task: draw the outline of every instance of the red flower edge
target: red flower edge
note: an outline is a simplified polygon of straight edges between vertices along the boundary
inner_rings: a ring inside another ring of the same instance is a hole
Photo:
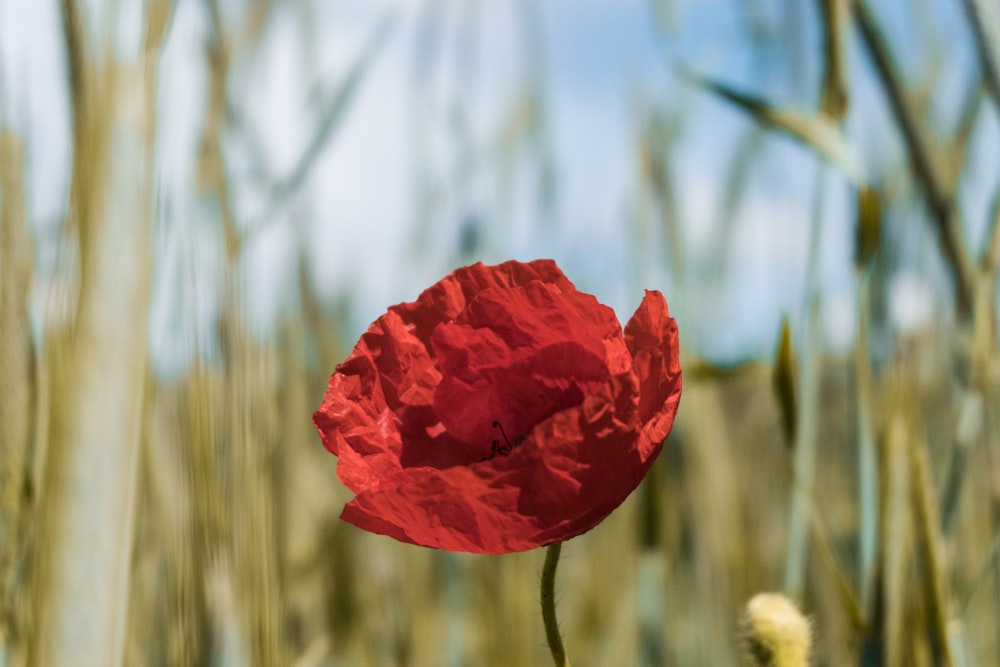
[[[526,263],[511,261],[493,267],[478,264],[456,270],[423,292],[416,301],[393,306],[366,330],[350,355],[332,374],[322,403],[312,419],[327,449],[338,457],[337,476],[356,496],[343,510],[341,518],[361,528],[409,543],[455,551],[498,554],[526,550],[568,539],[590,530],[622,503],[644,477],[670,431],[679,403],[682,384],[676,324],[660,291],[648,291],[623,331],[613,311],[589,295],[578,291],[551,259]]]

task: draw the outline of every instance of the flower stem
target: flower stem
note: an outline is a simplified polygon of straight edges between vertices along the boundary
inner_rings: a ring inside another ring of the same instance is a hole
[[[547,641],[556,667],[570,667],[560,634],[555,610],[554,585],[556,572],[561,550],[561,541],[548,546],[541,576],[541,606]]]

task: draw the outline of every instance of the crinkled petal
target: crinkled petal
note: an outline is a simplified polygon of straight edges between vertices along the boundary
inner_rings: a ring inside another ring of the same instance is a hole
[[[441,378],[431,354],[429,342],[434,328],[456,317],[476,295],[485,289],[519,287],[538,280],[571,291],[576,291],[552,260],[537,260],[529,263],[508,262],[491,268],[478,264],[456,270],[422,293],[416,302],[396,305],[373,323],[363,335],[347,360],[340,364],[330,380],[323,402],[313,419],[328,450],[339,457],[337,475],[355,493],[378,483],[386,476],[406,467],[423,465],[446,467],[461,461],[477,460],[482,454],[478,447],[472,452],[468,442],[455,438],[442,426],[433,406],[435,390]]]
[[[341,518],[367,530],[410,543],[454,551],[495,554],[522,551],[569,539],[593,528],[628,497],[645,475],[653,457],[643,458],[641,433],[637,429],[638,385],[635,375],[631,371],[612,378],[579,406],[560,412],[536,427],[524,444],[509,456],[467,466],[444,469],[407,469],[376,490],[360,494],[346,506]]]
[[[633,366],[638,374],[640,386],[639,417],[645,436],[652,445],[658,447],[670,432],[679,404],[682,386],[682,376],[679,358],[679,341],[676,321],[670,317],[667,302],[659,291],[647,290],[642,301],[625,328],[625,339],[633,358]]]
[[[432,337],[432,348],[442,376],[434,398],[435,409],[447,430],[457,438],[483,446],[488,455],[490,440],[497,435],[494,422],[500,423],[513,439],[555,413],[581,403],[586,396],[600,388],[609,376],[605,340],[624,340],[613,310],[599,304],[594,297],[534,281],[523,287],[483,290],[455,321],[440,325]]]
[[[453,551],[496,554],[527,550],[537,545],[526,541],[526,537],[534,532],[531,519],[508,511],[515,506],[518,491],[517,480],[510,476],[498,475],[487,463],[478,465],[460,466],[444,470],[429,468],[412,468],[402,471],[378,489],[359,494],[345,506],[340,518],[368,531],[386,535],[408,543]]]
[[[435,363],[423,343],[415,338],[409,328],[394,311],[390,310],[370,326],[348,358],[331,377],[322,403],[313,418],[327,449],[339,457],[337,475],[346,486],[356,493],[379,483],[386,477],[409,465],[449,465],[468,447],[444,431],[433,408],[434,391],[440,379]]]
[[[638,388],[636,375],[630,371],[611,378],[600,391],[588,397],[582,405],[559,413],[537,427],[531,436],[538,446],[526,453],[539,459],[535,465],[527,467],[530,473],[519,499],[519,512],[540,517],[536,542],[541,545],[569,539],[590,530],[621,504],[642,480],[655,455],[640,448],[641,435],[637,427]]]
[[[554,261],[543,259],[525,263],[512,260],[495,266],[486,266],[480,263],[457,269],[424,291],[415,302],[401,304],[393,307],[407,324],[411,325],[414,336],[427,343],[439,324],[450,321],[458,317],[479,292],[492,288],[509,288],[523,286],[533,281],[539,281],[553,285],[567,291],[575,291],[573,284],[567,279]]]

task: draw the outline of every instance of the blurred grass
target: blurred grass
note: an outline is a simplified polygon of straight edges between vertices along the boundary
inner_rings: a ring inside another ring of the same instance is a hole
[[[233,212],[223,135],[233,121],[227,97],[231,64],[257,43],[269,19],[270,2],[253,2],[242,25],[231,27],[213,2],[207,49],[209,92],[196,179],[199,196],[216,202],[225,236],[223,304],[215,332],[221,354],[199,358],[176,380],[150,372],[147,330],[156,199],[157,61],[175,9],[170,2],[149,3],[139,63],[120,63],[83,31],[76,4],[62,5],[74,123],[74,168],[62,258],[73,296],[63,303],[49,298],[42,335],[33,337],[28,312],[36,280],[32,228],[25,211],[24,140],[11,130],[0,130],[0,529],[0,664],[273,665],[527,665],[548,661],[537,596],[541,552],[492,557],[434,552],[364,533],[336,519],[349,495],[335,479],[335,460],[323,450],[309,422],[331,371],[348,350],[342,314],[324,306],[300,264],[298,303],[265,339],[250,334],[245,319],[251,297],[237,270],[245,236]],[[867,4],[853,3],[854,18],[884,84],[952,275],[958,323],[943,318],[919,333],[896,339],[888,356],[872,359],[873,289],[884,279],[878,219],[887,205],[872,189],[862,189],[857,219],[837,222],[847,228],[858,223],[858,346],[844,359],[821,355],[815,318],[809,332],[786,323],[776,340],[776,357],[725,369],[689,355],[680,417],[659,461],[642,487],[599,528],[564,545],[556,591],[563,637],[573,665],[735,665],[741,650],[735,627],[745,601],[758,591],[782,589],[794,561],[797,600],[814,621],[817,665],[995,665],[1000,624],[1000,426],[996,316],[1000,203],[978,261],[956,237],[960,211],[955,203],[971,119],[944,142],[926,128]],[[847,3],[822,2],[826,63],[817,112],[789,112],[719,84],[705,84],[769,128],[795,135],[809,149],[842,165],[850,148],[841,123],[853,100],[843,50]],[[652,199],[678,291],[693,278],[670,160],[681,118],[655,112],[637,139],[645,195]],[[346,108],[384,34],[380,26],[292,174],[278,189],[282,200],[300,183]],[[765,145],[756,132],[735,153],[724,217],[735,215],[755,152]],[[509,143],[537,141],[538,161],[547,154],[540,80],[527,83],[530,121]],[[795,342],[809,375],[796,373],[791,358]],[[721,238],[718,274],[723,275],[730,241]],[[639,227],[635,253],[657,232]],[[682,319],[694,306],[678,295]],[[789,550],[792,529],[803,531]]]

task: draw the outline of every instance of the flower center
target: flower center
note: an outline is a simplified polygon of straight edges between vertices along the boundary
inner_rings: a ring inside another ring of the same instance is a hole
[[[492,423],[493,428],[498,429],[505,444],[501,444],[499,438],[494,438],[491,443],[491,450],[490,455],[479,460],[482,462],[490,460],[494,458],[498,455],[508,456],[513,450],[524,442],[528,437],[526,433],[518,435],[512,442],[508,437],[502,425],[499,421],[495,420]]]

